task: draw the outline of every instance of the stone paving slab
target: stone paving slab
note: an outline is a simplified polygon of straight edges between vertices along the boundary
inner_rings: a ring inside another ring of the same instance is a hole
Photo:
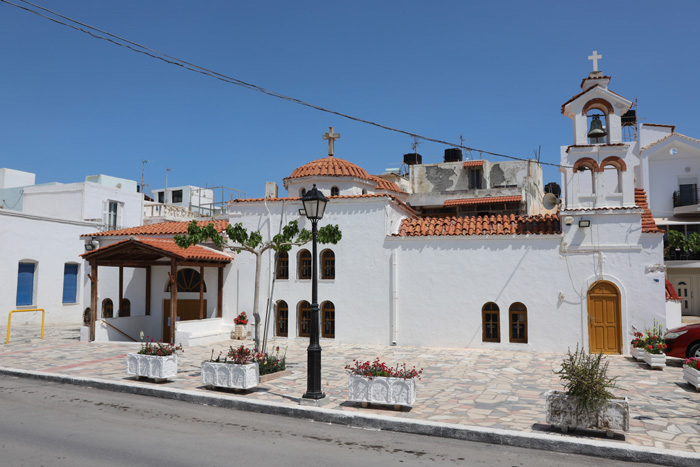
[[[419,420],[556,436],[566,439],[584,439],[593,433],[562,434],[545,423],[545,393],[551,389],[563,389],[554,371],[558,369],[564,355],[495,350],[422,348],[398,346],[354,345],[325,340],[321,342],[323,349],[322,387],[331,401],[323,408],[350,413],[371,414],[409,420]],[[141,381],[125,373],[125,354],[137,351],[140,345],[136,343],[80,343],[76,326],[48,325],[42,341],[36,326],[12,326],[10,343],[0,347],[0,367],[58,374],[74,377],[95,378],[134,385],[200,392],[206,394],[234,395],[232,391],[208,389],[201,384],[200,364],[212,354],[244,343],[252,348],[252,341],[223,341],[212,345],[188,347],[179,357],[178,376],[163,384]],[[700,453],[700,393],[682,380],[682,360],[670,359],[665,371],[651,370],[627,356],[610,356],[609,375],[619,377],[616,395],[629,397],[631,411],[630,430],[625,436],[616,435],[615,439],[619,444]],[[347,401],[347,377],[343,367],[354,359],[366,361],[377,357],[391,365],[403,363],[425,369],[417,390],[418,397],[414,407],[396,411],[390,408],[372,406],[365,408]],[[306,389],[306,339],[279,339],[271,341],[270,348],[287,349],[287,368],[291,370],[291,375],[266,382],[238,397],[250,400],[295,406]],[[5,335],[7,328],[0,328],[0,335]]]

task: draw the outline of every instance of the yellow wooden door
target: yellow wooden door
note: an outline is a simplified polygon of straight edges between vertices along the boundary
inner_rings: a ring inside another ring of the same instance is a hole
[[[592,285],[588,293],[589,344],[591,353],[620,354],[622,349],[620,294],[616,286],[608,282],[601,281]]]

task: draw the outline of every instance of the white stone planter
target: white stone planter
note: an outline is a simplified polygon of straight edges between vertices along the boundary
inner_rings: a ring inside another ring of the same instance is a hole
[[[698,391],[700,391],[700,371],[688,366],[683,366],[683,379],[687,382],[693,386],[695,386]]]
[[[643,361],[644,359],[645,350],[642,348],[631,347],[631,355],[638,361]]]
[[[201,379],[203,384],[210,386],[238,389],[247,389],[255,387],[259,384],[259,368],[257,362],[244,365],[210,362],[206,361],[202,363],[201,372]]]
[[[644,360],[651,369],[659,369],[663,370],[666,365],[666,356],[664,353],[658,354],[651,354],[645,351],[644,354]]]
[[[561,391],[548,391],[546,395],[546,422],[552,425],[560,427],[563,433],[570,428],[605,430],[608,436],[612,438],[614,431],[629,431],[629,404],[627,398],[614,398],[608,401],[606,405],[593,414],[578,410],[576,398],[572,397]]]
[[[247,325],[240,325],[236,324],[234,328],[233,335],[233,339],[235,339],[242,340],[246,338],[247,334]]]
[[[126,370],[127,374],[134,375],[141,377],[153,378],[157,380],[164,380],[176,376],[177,372],[177,355],[173,354],[168,356],[158,356],[129,353],[126,357]]]
[[[349,374],[348,386],[349,394],[349,400],[355,402],[362,402],[364,407],[370,403],[394,405],[399,408],[403,406],[411,407],[416,399],[416,388],[414,379],[409,379],[385,377],[375,377],[371,379],[367,377]]]

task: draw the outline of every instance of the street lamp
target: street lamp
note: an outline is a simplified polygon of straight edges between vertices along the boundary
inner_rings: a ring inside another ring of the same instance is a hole
[[[328,199],[318,190],[314,184],[312,189],[306,192],[302,198],[305,214],[312,224],[312,301],[310,309],[310,342],[307,352],[307,391],[302,395],[301,404],[316,405],[326,397],[321,388],[321,347],[319,343],[319,309],[317,293],[317,223],[323,216]]]

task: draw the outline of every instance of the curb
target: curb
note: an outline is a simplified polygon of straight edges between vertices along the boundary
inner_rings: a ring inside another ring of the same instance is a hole
[[[640,462],[664,465],[696,467],[700,464],[700,453],[696,453],[644,447],[605,441],[584,439],[574,439],[551,435],[418,420],[401,419],[388,416],[341,411],[332,409],[291,406],[269,401],[263,402],[226,394],[209,394],[196,391],[144,386],[92,378],[74,377],[53,373],[5,368],[0,368],[0,374],[100,389],[109,391],[156,397],[218,407],[336,424],[359,428],[365,428],[447,438],[590,456],[633,462]]]

